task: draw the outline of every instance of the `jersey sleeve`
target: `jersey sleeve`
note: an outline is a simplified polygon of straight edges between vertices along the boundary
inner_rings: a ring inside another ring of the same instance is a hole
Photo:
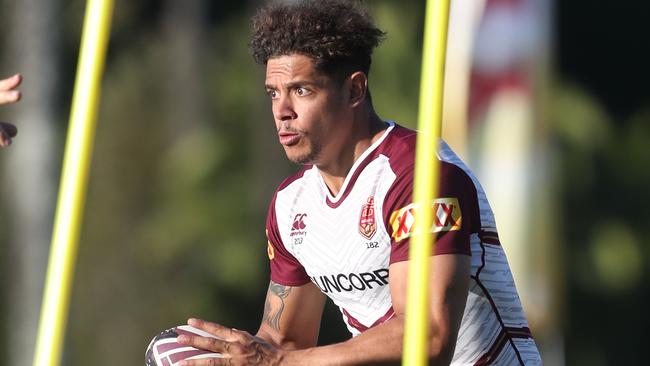
[[[268,256],[270,261],[270,276],[272,281],[285,286],[299,286],[311,282],[304,268],[299,262],[284,246],[278,227],[275,211],[275,200],[276,196],[274,195],[268,211],[267,219],[266,223],[267,247]]]
[[[439,192],[437,196],[426,209],[433,210],[433,224],[426,232],[436,235],[436,244],[431,255],[450,254],[458,254],[471,255],[470,244],[470,234],[477,232],[480,224],[477,195],[475,187],[469,176],[461,169],[449,163],[440,162],[440,175]],[[415,228],[415,218],[422,209],[413,203],[413,166],[409,166],[400,173],[390,188],[384,202],[383,211],[384,221],[391,239],[391,246],[390,263],[408,260],[410,240],[411,236],[423,231]]]

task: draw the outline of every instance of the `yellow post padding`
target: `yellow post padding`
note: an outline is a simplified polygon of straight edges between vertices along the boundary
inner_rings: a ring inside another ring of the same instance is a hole
[[[429,275],[429,261],[434,239],[429,230],[433,224],[433,213],[431,203],[438,191],[439,162],[436,156],[439,138],[441,134],[444,81],[444,71],[450,0],[429,0],[426,5],[425,24],[419,105],[418,128],[414,185],[414,201],[420,209],[416,210],[414,229],[420,235],[412,235],[410,242],[409,269],[406,311],[403,366],[423,366],[428,364],[428,335],[429,313],[428,295]]]
[[[33,366],[54,366],[60,364],[61,354],[66,326],[80,231],[93,145],[100,92],[100,87],[104,66],[114,4],[113,0],[88,0],[82,34],[80,53],[71,110],[56,212],[39,326],[34,357]]]

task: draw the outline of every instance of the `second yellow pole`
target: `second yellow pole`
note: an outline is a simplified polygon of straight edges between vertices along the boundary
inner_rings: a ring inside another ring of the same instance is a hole
[[[429,229],[433,223],[433,214],[431,203],[438,191],[439,164],[436,154],[439,139],[441,135],[444,77],[450,0],[428,0],[426,5],[424,38],[419,105],[418,128],[414,185],[414,201],[418,207],[415,220],[416,235],[411,237],[409,259],[409,268],[404,343],[403,366],[425,366],[428,362],[428,335],[429,313],[428,292],[431,249],[435,244]]]

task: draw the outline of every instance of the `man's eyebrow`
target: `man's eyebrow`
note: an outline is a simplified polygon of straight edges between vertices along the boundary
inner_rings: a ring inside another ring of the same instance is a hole
[[[297,87],[304,86],[318,87],[321,85],[318,83],[313,81],[303,80],[294,80],[296,81],[291,81],[285,84],[284,86],[288,89],[292,89]],[[277,89],[275,85],[267,84],[265,84],[265,89],[269,90],[273,90]]]
[[[297,80],[289,82],[284,86],[290,89],[301,86],[307,86],[318,87],[319,84],[313,81],[303,80]]]

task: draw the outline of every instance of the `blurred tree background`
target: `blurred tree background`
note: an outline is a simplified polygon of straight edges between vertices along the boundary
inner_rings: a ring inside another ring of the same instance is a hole
[[[117,1],[105,74],[94,155],[74,287],[63,365],[139,365],[149,339],[160,330],[184,322],[188,316],[198,316],[254,332],[259,324],[268,280],[264,223],[267,206],[275,187],[296,168],[288,163],[276,138],[269,103],[263,89],[263,68],[254,64],[248,52],[249,19],[261,1],[147,0],[135,2]],[[578,1],[555,3],[553,68],[545,102],[553,167],[559,246],[565,252],[557,254],[567,276],[562,279],[564,340],[567,365],[642,364],[645,359],[642,351],[649,306],[650,231],[650,103],[648,92],[648,31],[644,18],[650,9],[646,2],[627,0],[613,3]],[[41,295],[44,275],[85,3],[81,1],[0,0],[0,78],[20,70],[25,76],[23,103],[0,108],[0,120],[16,122],[20,131],[13,147],[0,152],[2,199],[0,206],[0,357],[10,365],[31,365],[35,323]],[[424,2],[420,0],[368,1],[377,22],[389,35],[375,55],[370,79],[375,104],[380,115],[414,128],[416,119]],[[348,336],[337,309],[329,305],[323,324],[321,344],[344,339]]]

